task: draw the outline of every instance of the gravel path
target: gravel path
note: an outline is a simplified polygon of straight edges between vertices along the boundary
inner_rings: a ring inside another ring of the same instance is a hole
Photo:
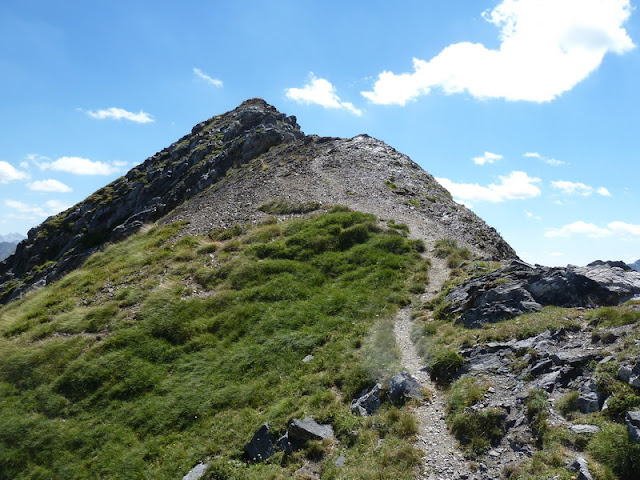
[[[424,480],[446,480],[483,478],[473,471],[469,463],[464,459],[455,439],[451,436],[445,423],[446,398],[444,393],[437,389],[427,373],[421,370],[424,364],[418,355],[410,337],[412,322],[410,316],[410,308],[404,308],[397,315],[394,329],[397,344],[402,354],[402,362],[405,369],[418,380],[425,389],[432,392],[431,401],[416,407],[415,411],[419,424],[417,446],[424,451],[423,463],[420,470],[419,479]],[[433,258],[429,277],[430,281],[427,292],[422,296],[421,300],[426,301],[436,296],[449,275],[449,271],[444,260]]]

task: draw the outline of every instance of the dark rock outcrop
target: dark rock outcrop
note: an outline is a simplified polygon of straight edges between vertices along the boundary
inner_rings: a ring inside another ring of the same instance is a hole
[[[191,133],[149,158],[126,174],[66,211],[48,219],[28,232],[28,239],[20,243],[14,255],[0,265],[0,303],[4,303],[25,291],[40,281],[49,282],[78,267],[85,258],[107,242],[121,239],[137,231],[143,224],[157,220],[185,201],[210,186],[224,176],[230,168],[241,165],[279,144],[290,142],[304,137],[294,117],[287,117],[259,98],[246,101],[233,111],[214,117],[195,126]]]
[[[359,397],[353,400],[350,409],[351,413],[362,416],[366,416],[375,414],[381,406],[383,391],[381,384],[376,384],[371,390],[362,392]]]
[[[551,305],[570,307],[602,305],[615,305],[640,294],[640,273],[623,268],[616,262],[595,262],[585,267],[570,266],[563,268],[532,266],[515,259],[507,266],[489,274],[476,277],[452,290],[445,299],[450,303],[448,313],[459,316],[457,322],[473,328],[526,313],[538,311],[544,306]]]
[[[388,396],[391,402],[395,404],[402,404],[409,399],[415,399],[420,401],[424,400],[424,396],[422,392],[422,388],[417,380],[407,372],[403,371],[393,376],[389,383]]]
[[[250,442],[245,445],[245,455],[248,460],[254,462],[261,462],[266,460],[275,454],[276,452],[271,439],[269,426],[267,424],[263,424],[254,434]]]

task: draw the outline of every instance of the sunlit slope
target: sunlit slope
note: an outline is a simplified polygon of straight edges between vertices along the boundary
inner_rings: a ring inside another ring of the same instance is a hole
[[[248,230],[240,227],[200,237],[180,237],[181,225],[150,228],[90,257],[81,269],[0,309],[0,478],[31,478],[180,478],[202,459],[213,462],[207,478],[290,478],[310,454],[324,458],[324,478],[338,478],[332,459],[340,454],[348,459],[340,474],[356,478],[411,478],[411,469],[420,456],[402,438],[415,432],[410,419],[403,411],[383,409],[372,422],[349,414],[349,403],[356,393],[399,367],[388,317],[408,299],[408,290],[423,287],[427,266],[417,252],[423,249],[421,242],[406,239],[401,225],[380,223],[374,216],[335,208],[327,213],[279,224],[275,219]],[[241,462],[243,447],[258,427],[268,421],[275,432],[284,432],[289,419],[307,416],[334,426],[336,443],[309,447],[314,451],[297,453],[281,465],[282,453],[270,463],[254,465]],[[306,355],[313,355],[312,361],[301,362]]]

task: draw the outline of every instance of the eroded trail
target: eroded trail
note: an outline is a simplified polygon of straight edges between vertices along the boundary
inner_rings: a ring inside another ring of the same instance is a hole
[[[432,392],[432,400],[416,407],[415,411],[419,424],[419,429],[417,446],[424,451],[424,455],[419,477],[422,480],[444,480],[481,478],[477,473],[472,471],[457,445],[457,441],[450,434],[445,423],[445,417],[446,401],[444,393],[438,390],[427,373],[421,370],[424,364],[418,355],[415,347],[410,338],[412,323],[410,316],[410,308],[401,309],[396,318],[394,329],[397,344],[402,354],[402,362],[405,369],[419,381],[424,388]],[[427,292],[421,298],[424,302],[435,297],[448,277],[449,272],[444,260],[432,258],[432,267],[429,274],[430,281]]]

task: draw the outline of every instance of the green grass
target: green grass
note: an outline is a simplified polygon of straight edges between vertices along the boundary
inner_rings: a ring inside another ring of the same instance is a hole
[[[307,213],[321,209],[321,204],[317,202],[293,202],[280,198],[278,199],[273,199],[258,207],[258,210],[272,214],[298,214]]]
[[[469,408],[484,399],[484,395],[491,384],[487,380],[470,377],[465,377],[454,382],[451,386],[447,408],[446,421],[453,434],[465,448],[468,455],[474,457],[482,455],[490,445],[495,444],[504,434],[503,425],[506,415],[502,410],[495,408],[485,408],[475,411]]]
[[[151,228],[90,257],[83,267],[54,283],[0,309],[0,469],[4,478],[21,479],[50,478],[180,478],[202,459],[215,458],[208,478],[291,479],[309,455],[323,456],[323,478],[410,478],[420,455],[406,440],[415,434],[415,421],[407,411],[385,410],[367,420],[348,413],[352,397],[362,389],[393,374],[399,365],[390,319],[398,307],[409,302],[408,282],[420,268],[419,245],[380,225],[374,216],[338,209],[307,219],[213,232],[209,237],[177,237],[181,225]],[[261,424],[268,421],[276,435],[283,432],[291,418],[307,416],[332,425],[337,437],[335,444],[319,445],[285,460],[250,466],[240,461],[244,445]],[[348,459],[344,469],[336,469],[332,463],[339,452]],[[300,361],[309,353],[315,356],[308,364]]]

